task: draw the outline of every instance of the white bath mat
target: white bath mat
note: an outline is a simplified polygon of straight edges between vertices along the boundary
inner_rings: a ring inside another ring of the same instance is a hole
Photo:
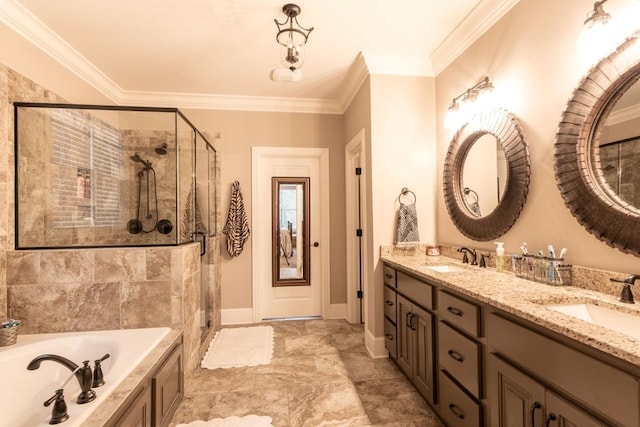
[[[212,341],[206,354],[201,363],[202,368],[209,369],[241,367],[261,365],[270,363],[273,352],[273,327],[269,326],[254,326],[250,327],[229,328],[218,331]]]
[[[267,416],[248,415],[241,418],[236,416],[233,416],[222,419],[223,418],[218,418],[207,421],[195,421],[188,424],[179,424],[175,427],[272,427],[272,418]]]

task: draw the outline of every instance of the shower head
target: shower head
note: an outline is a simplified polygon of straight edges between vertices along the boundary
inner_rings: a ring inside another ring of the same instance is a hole
[[[135,162],[143,163],[142,164],[146,167],[144,168],[151,169],[152,167],[152,163],[147,160],[148,161],[143,160],[139,155],[140,154],[136,153],[134,155],[129,158]]]
[[[166,143],[163,143],[162,145],[155,148],[155,152],[160,155],[166,155],[168,146]]]

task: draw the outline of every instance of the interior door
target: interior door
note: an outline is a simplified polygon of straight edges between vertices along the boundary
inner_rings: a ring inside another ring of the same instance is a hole
[[[328,238],[327,213],[322,210],[321,200],[326,189],[321,176],[321,169],[328,168],[328,163],[316,154],[305,154],[309,149],[269,149],[265,147],[255,147],[254,154],[252,199],[253,209],[254,281],[254,320],[259,321],[267,319],[301,317],[318,317],[323,315],[323,288],[327,289]],[[309,177],[309,242],[308,247],[310,258],[309,286],[288,286],[280,284],[274,287],[272,255],[273,246],[272,223],[272,177]],[[325,180],[328,175],[327,170],[324,174]]]

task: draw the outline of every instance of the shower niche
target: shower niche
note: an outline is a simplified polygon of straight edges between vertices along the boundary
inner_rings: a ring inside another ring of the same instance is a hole
[[[149,246],[173,245],[204,240],[216,232],[215,210],[216,151],[211,143],[178,109],[29,103],[14,103],[16,190],[15,205],[16,249]]]

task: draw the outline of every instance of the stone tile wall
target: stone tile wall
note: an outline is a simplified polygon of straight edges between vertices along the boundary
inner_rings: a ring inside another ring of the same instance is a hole
[[[14,158],[13,101],[63,103],[67,101],[1,64],[0,65],[0,318],[14,317],[23,321],[20,333],[53,332],[167,326],[184,331],[186,368],[190,370],[197,366],[201,353],[207,349],[208,340],[202,340],[200,328],[200,300],[201,264],[199,243],[177,246],[89,249],[16,251],[14,229]],[[220,260],[218,236],[209,239],[208,246],[211,250],[205,268],[209,269],[210,318],[212,326],[208,338],[220,327]],[[221,230],[218,199],[217,230]],[[215,146],[219,151],[219,141],[213,140]],[[216,165],[219,177],[220,160]]]

